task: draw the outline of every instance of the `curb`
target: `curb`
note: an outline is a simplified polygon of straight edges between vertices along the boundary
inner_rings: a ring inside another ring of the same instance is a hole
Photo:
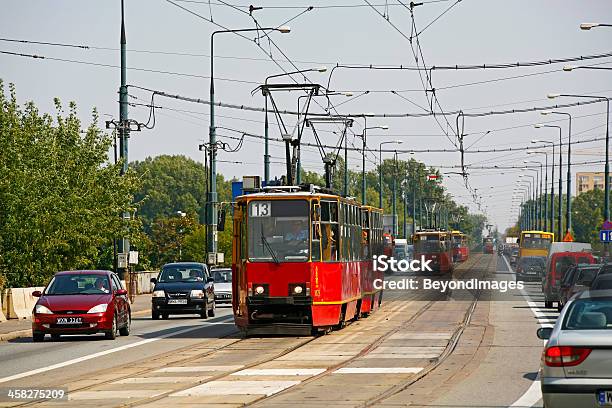
[[[30,337],[32,336],[32,332],[31,328],[26,330],[20,330],[7,333],[0,333],[0,342],[3,342],[19,338]],[[132,313],[132,316],[143,316],[151,313],[151,308],[146,310],[142,310],[138,311]]]

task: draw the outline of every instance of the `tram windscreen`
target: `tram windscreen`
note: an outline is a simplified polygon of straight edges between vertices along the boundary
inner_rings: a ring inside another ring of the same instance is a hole
[[[249,260],[253,262],[303,262],[309,260],[309,206],[307,200],[281,200],[261,201],[249,202],[248,215],[248,248]]]
[[[444,242],[440,240],[438,236],[420,236],[418,240],[415,243],[415,252],[419,253],[424,254],[438,253],[444,250]]]
[[[521,247],[529,249],[546,249],[550,247],[551,241],[551,237],[539,234],[524,234],[521,241]]]

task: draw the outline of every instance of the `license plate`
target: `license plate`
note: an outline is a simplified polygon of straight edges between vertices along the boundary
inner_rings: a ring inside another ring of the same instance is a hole
[[[82,318],[80,317],[58,317],[56,320],[56,324],[63,325],[71,325],[82,324]]]
[[[187,299],[169,299],[168,302],[168,304],[178,304],[183,305],[187,304]]]
[[[606,391],[600,391],[598,394],[598,401],[600,406],[612,406],[612,391],[608,390]]]

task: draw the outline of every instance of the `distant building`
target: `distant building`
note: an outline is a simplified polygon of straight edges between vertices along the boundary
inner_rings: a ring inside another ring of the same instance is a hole
[[[604,172],[578,172],[576,175],[577,180],[576,185],[576,195],[595,189],[599,189],[603,190],[605,188],[604,181]],[[612,186],[612,176],[609,179],[609,186]]]

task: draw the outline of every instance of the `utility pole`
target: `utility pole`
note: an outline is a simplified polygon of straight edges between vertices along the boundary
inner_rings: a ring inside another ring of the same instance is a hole
[[[127,59],[124,8],[124,0],[121,0],[121,22],[120,45],[120,57],[121,63],[120,73],[119,108],[120,124],[119,128],[120,150],[120,156],[122,163],[121,176],[125,175],[128,169],[128,144],[130,128],[129,129],[128,108],[127,75]],[[118,249],[118,253],[122,254],[125,262],[118,266],[119,278],[125,281],[129,266],[126,255],[130,250],[130,243],[128,237],[123,237],[119,242]],[[123,220],[129,220],[130,216],[129,212],[123,212]]]

